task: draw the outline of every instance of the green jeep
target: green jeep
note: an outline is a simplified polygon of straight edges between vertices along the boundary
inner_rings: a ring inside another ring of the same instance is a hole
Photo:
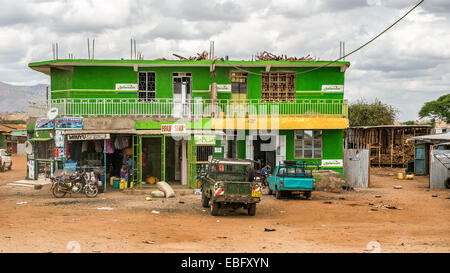
[[[253,216],[256,214],[256,203],[260,202],[261,198],[261,185],[254,180],[255,173],[253,165],[255,161],[240,159],[212,159],[209,163],[206,175],[201,177],[202,201],[202,206],[205,207],[211,206],[211,215],[217,216],[220,208],[230,208],[237,209],[241,207],[248,210],[248,215]]]

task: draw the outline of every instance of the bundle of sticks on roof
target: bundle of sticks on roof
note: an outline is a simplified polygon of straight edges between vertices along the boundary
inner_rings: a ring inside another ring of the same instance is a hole
[[[265,51],[256,55],[256,61],[316,61],[309,55],[308,55],[304,57],[296,58],[298,57],[288,57],[287,55],[283,55],[283,54],[278,56],[274,54]]]
[[[207,51],[203,51],[202,53],[197,53],[197,56],[192,56],[188,58],[182,56],[174,53],[173,55],[178,58],[182,61],[196,61],[205,60],[209,60],[209,55]]]

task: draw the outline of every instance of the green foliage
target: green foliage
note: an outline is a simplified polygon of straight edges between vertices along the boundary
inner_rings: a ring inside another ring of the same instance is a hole
[[[440,96],[437,100],[433,101],[426,102],[422,107],[419,112],[419,117],[422,118],[428,117],[434,120],[437,119],[442,120],[446,122],[450,122],[450,94]]]
[[[403,125],[416,125],[416,122],[411,120],[409,121],[403,122]]]
[[[383,103],[377,99],[372,103],[367,102],[365,99],[361,99],[356,102],[349,105],[348,114],[349,112],[349,122],[350,126],[368,126],[387,125],[391,125],[395,120],[399,111],[392,106]]]

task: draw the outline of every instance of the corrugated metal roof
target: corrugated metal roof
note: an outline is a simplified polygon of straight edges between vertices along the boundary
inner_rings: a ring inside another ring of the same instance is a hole
[[[432,143],[449,142],[450,140],[450,132],[448,133],[440,134],[428,135],[418,136],[410,138],[409,138],[405,141],[419,141]]]
[[[432,125],[381,125],[377,126],[359,126],[349,127],[349,129],[363,129],[380,128],[432,128]]]

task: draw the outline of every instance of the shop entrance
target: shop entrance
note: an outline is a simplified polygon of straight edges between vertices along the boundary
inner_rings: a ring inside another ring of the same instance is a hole
[[[286,135],[246,135],[246,158],[253,160],[260,160],[262,163],[262,167],[268,165],[271,167],[272,171],[276,165],[286,160]]]
[[[174,184],[187,185],[187,141],[183,140],[178,140],[178,141],[168,135],[166,138],[166,165],[165,163],[166,181],[170,184]]]
[[[271,170],[273,170],[276,164],[276,142],[271,140],[276,136],[258,136],[252,141],[253,147],[253,159],[256,160],[260,160],[262,164],[261,166],[263,167],[267,165],[271,167]]]
[[[162,146],[162,137],[153,138],[149,138],[145,137],[142,140],[141,164],[142,170],[142,180],[149,184],[154,184],[159,181],[163,181],[164,179],[162,172],[162,155],[163,151]]]
[[[67,133],[67,144],[64,149],[66,149],[68,158],[64,162],[62,171],[66,174],[72,173],[77,169],[83,169],[88,172],[93,171],[104,184],[104,187],[100,187],[100,193],[107,188],[112,182],[112,178],[122,181],[127,187],[131,187],[131,182],[132,164],[131,159],[132,155],[131,144],[131,136],[123,134],[95,133],[94,134],[84,133],[77,134]]]

